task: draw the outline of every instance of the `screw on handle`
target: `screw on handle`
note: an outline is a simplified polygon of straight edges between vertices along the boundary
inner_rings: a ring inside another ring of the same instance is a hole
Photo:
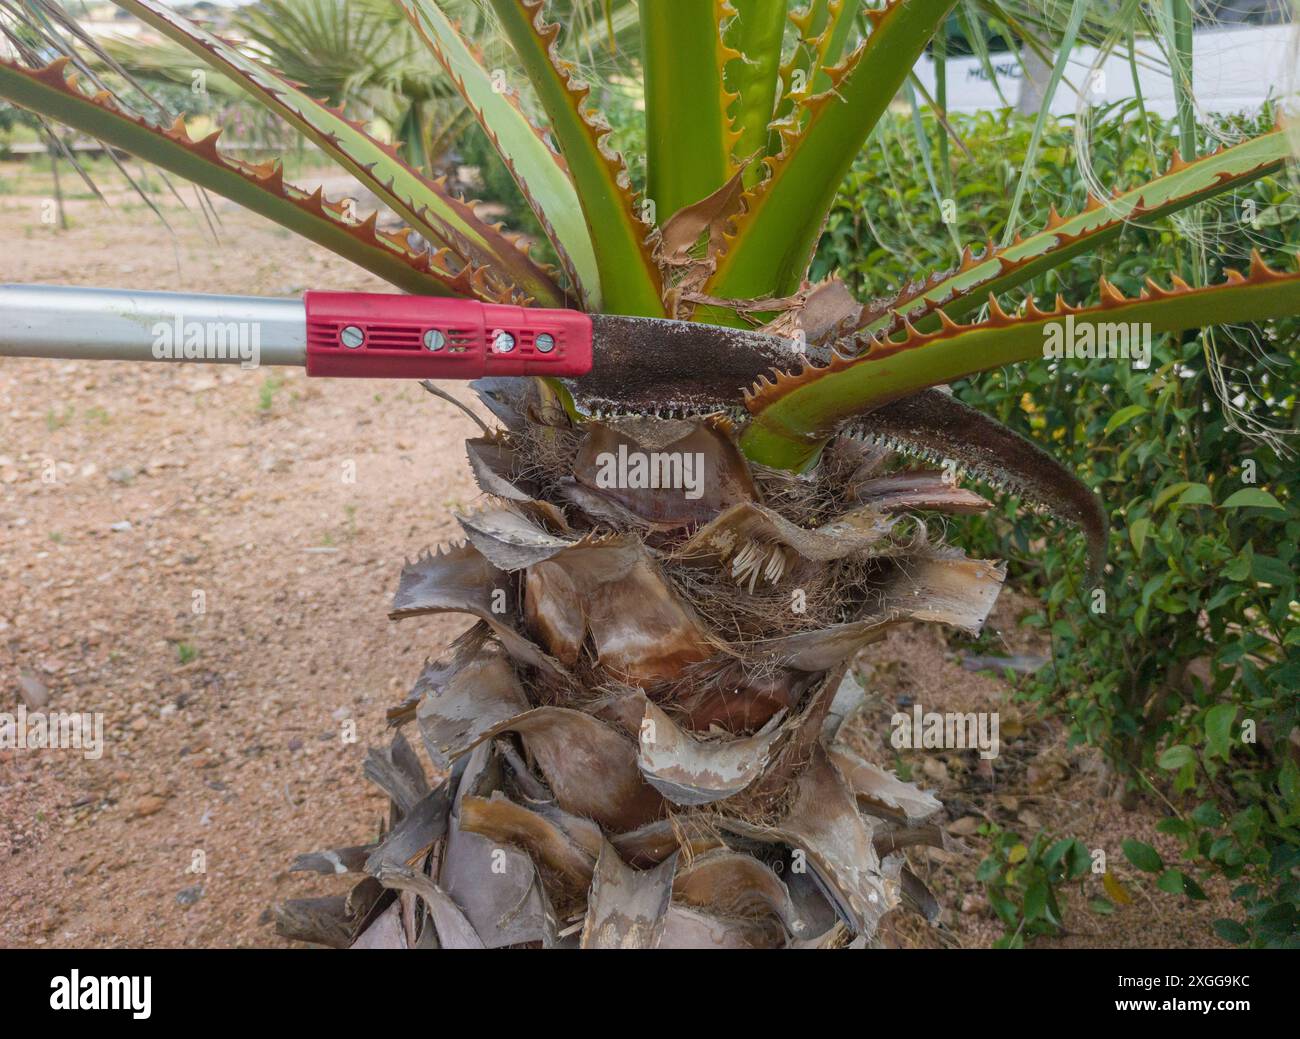
[[[586,374],[592,366],[592,326],[590,317],[577,311],[519,307],[466,300],[390,294],[311,292],[304,297],[307,320],[307,373],[313,376],[376,378],[418,378],[471,379],[489,375],[537,375],[572,376]]]

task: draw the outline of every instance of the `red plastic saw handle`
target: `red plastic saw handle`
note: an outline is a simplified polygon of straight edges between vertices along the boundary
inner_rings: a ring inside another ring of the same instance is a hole
[[[471,379],[487,376],[553,375],[576,376],[589,372],[592,366],[592,320],[585,314],[575,311],[486,304],[470,300],[390,294],[307,291],[304,297],[307,325],[306,374],[326,377]]]

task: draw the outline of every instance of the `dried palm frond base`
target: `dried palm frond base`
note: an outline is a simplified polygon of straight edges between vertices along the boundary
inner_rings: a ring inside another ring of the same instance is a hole
[[[372,751],[365,770],[392,798],[391,827],[378,844],[303,855],[294,869],[359,875],[348,896],[290,902],[277,910],[281,935],[333,946],[831,947],[876,942],[881,916],[903,906],[933,915],[935,901],[906,867],[900,846],[942,838],[926,820],[941,808],[933,797],[856,757],[835,741],[859,687],[841,681],[852,654],[900,620],[929,620],[976,632],[994,603],[1004,570],[933,543],[916,512],[971,512],[988,504],[930,471],[889,471],[884,451],[846,437],[832,444],[815,472],[803,477],[755,469],[738,452],[727,420],[631,418],[572,424],[520,390],[497,385],[485,398],[507,429],[467,443],[470,462],[490,505],[460,519],[467,541],[420,557],[403,569],[391,617],[460,611],[477,619],[445,657],[426,666],[408,699],[389,713],[395,725],[415,724],[428,756],[443,777],[432,790],[414,750],[400,732],[386,752]],[[676,487],[607,486],[601,470],[621,454],[700,465]]]

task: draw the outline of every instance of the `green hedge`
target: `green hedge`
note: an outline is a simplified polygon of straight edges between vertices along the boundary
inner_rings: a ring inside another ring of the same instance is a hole
[[[1061,362],[987,373],[956,386],[957,395],[1047,447],[1102,495],[1110,518],[1109,565],[1101,599],[1085,586],[1082,538],[1062,537],[1051,521],[1004,501],[991,516],[960,529],[968,552],[1008,559],[1013,580],[1039,598],[1043,608],[1024,621],[1052,634],[1052,665],[1024,683],[1024,696],[1067,720],[1074,739],[1099,746],[1131,792],[1175,807],[1161,828],[1183,839],[1190,872],[1166,870],[1160,887],[1198,898],[1194,872],[1218,871],[1234,880],[1241,919],[1216,922],[1219,935],[1233,942],[1275,947],[1300,945],[1300,728],[1300,609],[1296,605],[1296,557],[1300,534],[1300,463],[1231,422],[1213,391],[1203,335],[1157,337],[1150,370],[1132,370],[1126,362]],[[889,294],[891,287],[957,259],[909,121],[900,117],[877,134],[860,160],[827,225],[818,268],[843,267],[862,299]],[[1031,126],[1011,114],[955,118],[970,155],[951,147],[960,242],[1000,237]],[[1217,281],[1227,266],[1246,268],[1252,246],[1274,265],[1294,268],[1300,229],[1289,181],[1268,178],[1198,213],[1206,232],[1209,277]],[[1043,304],[1061,292],[1072,302],[1095,301],[1101,272],[1128,295],[1139,291],[1148,275],[1167,285],[1170,274],[1188,274],[1196,254],[1190,239],[1167,220],[1148,228],[1130,228],[1098,257],[1081,258],[1031,285]],[[1286,429],[1296,426],[1297,323],[1293,320],[1216,332],[1214,342],[1229,372],[1230,390],[1255,417]],[[1151,151],[1168,156],[1176,135],[1168,125],[1131,119],[1105,122],[1088,147],[1100,183],[1132,185],[1152,172]],[[1053,202],[1064,213],[1081,207],[1086,199],[1071,123],[1052,125],[1045,137],[1024,213],[1027,229],[1042,225]],[[1272,124],[1268,117],[1219,130],[1238,130]],[[927,122],[937,182],[936,127]]]

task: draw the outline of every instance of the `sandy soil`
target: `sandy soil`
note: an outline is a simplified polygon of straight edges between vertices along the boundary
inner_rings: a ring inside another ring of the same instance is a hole
[[[283,946],[271,929],[266,907],[282,898],[337,891],[337,885],[285,871],[295,853],[368,840],[378,828],[387,803],[360,775],[366,747],[384,740],[383,709],[403,696],[423,661],[467,625],[456,617],[391,623],[384,614],[403,558],[456,535],[451,512],[478,497],[458,442],[475,428],[461,412],[411,386],[391,382],[307,381],[301,373],[194,366],[8,361],[0,363],[0,711],[14,711],[23,681],[48,692],[50,710],[104,712],[106,748],[98,761],[72,751],[0,751],[0,946]],[[986,817],[1030,834],[1042,825],[1105,849],[1134,902],[1110,917],[1092,915],[1078,894],[1070,896],[1070,935],[1034,945],[1199,945],[1215,943],[1206,921],[1223,911],[1222,892],[1192,911],[1123,863],[1118,842],[1134,835],[1174,850],[1153,834],[1155,811],[1122,812],[1105,795],[1096,757],[1066,747],[1060,726],[1023,717],[1022,730],[990,771],[961,753],[901,755],[927,785],[938,788],[972,853],[913,852],[946,907],[942,936],[900,927],[900,942],[986,946],[1000,934],[973,877],[985,843],[970,827]],[[119,196],[111,211],[83,198],[70,202],[71,230],[59,231],[40,221],[44,194],[27,171],[1,164],[0,280],[285,295],[311,287],[381,289],[375,279],[259,220],[222,206],[222,242],[215,245],[195,214],[167,204],[173,235],[139,206]],[[865,653],[861,666],[872,697],[854,726],[854,741],[876,760],[893,765],[887,721],[902,696],[934,709],[999,709],[1018,716],[1002,680],[963,671],[942,632],[904,629]],[[1012,651],[1035,651],[1014,629],[1025,602],[1010,594],[994,617]]]

